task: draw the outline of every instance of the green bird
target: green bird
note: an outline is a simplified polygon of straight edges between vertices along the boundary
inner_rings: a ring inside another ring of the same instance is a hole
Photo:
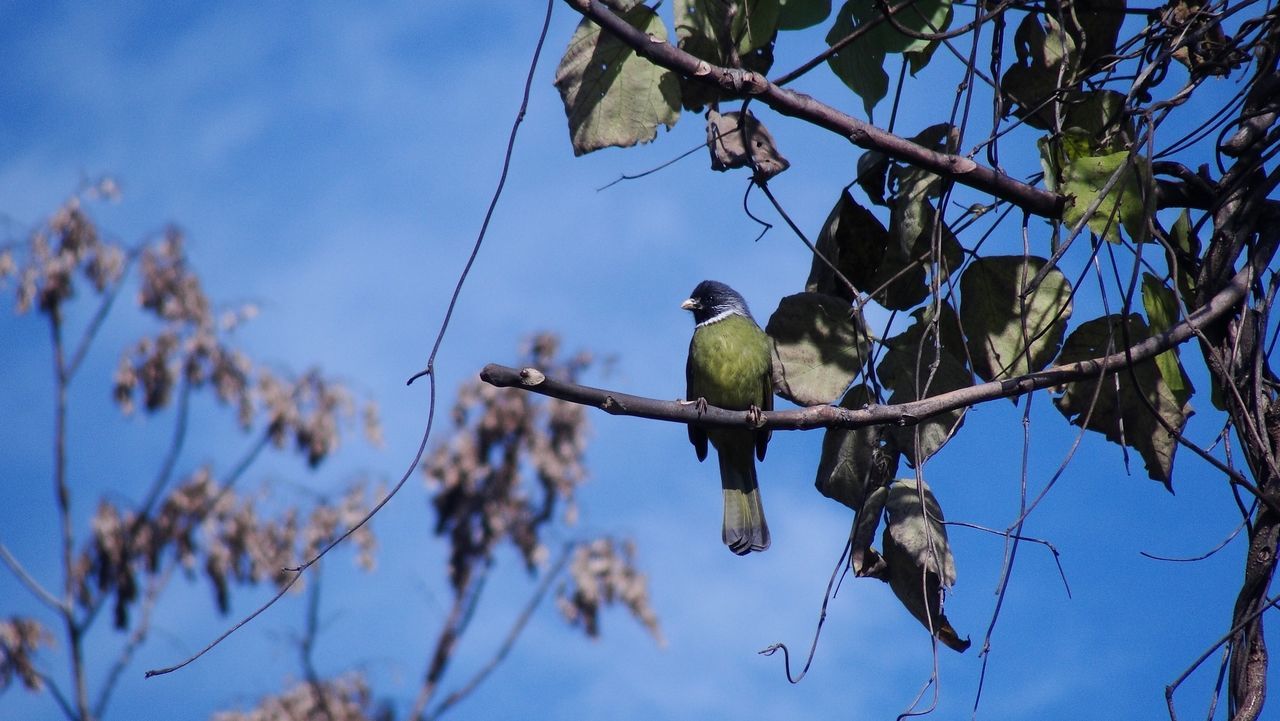
[[[714,281],[702,281],[680,307],[691,311],[696,325],[690,344],[686,372],[688,400],[732,410],[745,410],[755,414],[773,409],[772,353],[770,340],[753,319],[742,296],[727,285]],[[763,512],[753,456],[764,459],[770,431],[688,426],[688,434],[700,462],[706,458],[708,439],[716,449],[719,461],[724,507],[722,538],[731,551],[739,555],[768,549],[770,536]]]

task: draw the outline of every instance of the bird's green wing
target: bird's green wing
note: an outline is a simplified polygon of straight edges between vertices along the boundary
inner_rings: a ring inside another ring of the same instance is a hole
[[[707,447],[708,441],[706,429],[689,423],[687,427],[689,440],[694,447],[699,462],[704,461],[707,455]],[[691,341],[689,354],[686,364],[686,401],[696,401],[701,395],[695,392],[693,378],[692,359],[693,349]]]
[[[774,407],[774,400],[772,370],[772,345],[769,341],[768,336],[757,328],[758,331],[763,338],[769,361],[766,365],[765,371],[761,378],[762,383],[761,400],[758,406],[762,411],[772,411]],[[756,432],[755,443],[756,457],[763,462],[765,457],[767,446],[771,436],[771,431],[762,429]]]

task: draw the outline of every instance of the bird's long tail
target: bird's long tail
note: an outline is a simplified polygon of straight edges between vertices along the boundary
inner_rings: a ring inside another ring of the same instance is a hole
[[[748,448],[745,463],[733,463],[732,453],[720,452],[719,457],[724,505],[722,536],[724,542],[733,553],[740,555],[767,550],[770,545],[770,535],[765,519],[753,459]]]

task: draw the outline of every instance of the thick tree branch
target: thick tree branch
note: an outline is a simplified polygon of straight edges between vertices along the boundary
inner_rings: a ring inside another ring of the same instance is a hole
[[[1061,218],[1065,197],[1020,181],[964,156],[937,152],[848,115],[809,96],[785,89],[756,73],[713,65],[666,42],[661,42],[629,24],[599,0],[566,0],[567,4],[652,62],[694,80],[717,86],[728,91],[747,94],[781,114],[797,118],[839,134],[860,147],[881,152],[892,158],[918,167],[1008,202],[1034,215],[1054,219]],[[1201,198],[1189,196],[1180,186],[1162,182],[1158,187],[1157,207],[1172,207]]]
[[[1037,216],[1056,218],[1060,216],[1066,198],[1017,180],[965,157],[936,152],[839,111],[809,96],[781,88],[761,75],[739,69],[715,66],[668,43],[659,41],[633,26],[615,14],[601,0],[565,0],[569,5],[654,63],[695,80],[720,87],[731,92],[748,94],[781,114],[799,118],[843,136],[860,147],[885,153],[889,157],[911,164],[1012,203]]]
[[[1060,366],[1003,380],[992,381],[907,403],[888,405],[872,405],[860,410],[828,405],[761,413],[759,424],[753,424],[749,413],[710,406],[700,412],[694,403],[654,399],[547,378],[540,371],[530,368],[521,370],[490,363],[480,373],[481,380],[495,386],[519,388],[578,404],[596,407],[613,414],[711,426],[760,427],[775,430],[805,430],[834,427],[852,429],[873,425],[910,426],[941,413],[998,399],[1019,396],[1035,390],[1102,376],[1155,356],[1192,338],[1199,326],[1224,318],[1244,297],[1256,272],[1255,268],[1247,267],[1234,275],[1224,289],[1188,317],[1166,331],[1107,356]]]

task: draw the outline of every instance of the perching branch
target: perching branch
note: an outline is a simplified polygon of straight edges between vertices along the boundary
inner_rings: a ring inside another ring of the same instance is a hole
[[[872,425],[910,426],[945,412],[999,399],[1020,396],[1037,390],[1076,381],[1097,378],[1151,358],[1192,338],[1198,327],[1223,319],[1244,297],[1257,269],[1247,265],[1203,306],[1166,331],[1107,356],[1054,367],[1012,378],[987,382],[911,402],[891,405],[871,405],[860,410],[827,405],[761,413],[755,424],[750,413],[708,406],[700,412],[696,404],[643,397],[549,378],[534,368],[520,370],[491,363],[480,372],[480,378],[493,386],[523,389],[574,403],[596,407],[614,415],[634,416],[680,423],[696,423],[708,426],[762,428],[774,430],[809,430],[819,428],[854,429]]]

